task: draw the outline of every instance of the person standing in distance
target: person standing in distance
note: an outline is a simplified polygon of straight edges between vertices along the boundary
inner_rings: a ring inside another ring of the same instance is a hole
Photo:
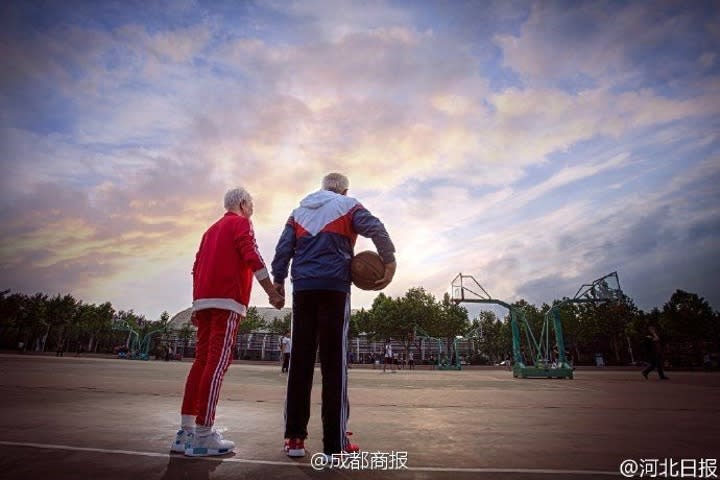
[[[278,242],[272,266],[272,275],[278,292],[284,294],[284,285],[292,259],[293,309],[292,332],[292,347],[285,406],[285,450],[289,457],[301,457],[305,455],[304,442],[308,434],[307,427],[310,415],[310,400],[316,353],[319,349],[322,378],[322,396],[323,450],[326,455],[358,451],[359,447],[349,442],[347,428],[349,413],[347,389],[347,343],[350,308],[351,275],[349,270],[357,234],[371,238],[385,265],[384,276],[375,283],[375,290],[381,290],[391,282],[396,269],[395,248],[383,224],[355,199],[347,196],[349,185],[348,179],[340,173],[330,173],[323,178],[321,190],[310,194],[304,198],[290,216]]]
[[[663,348],[662,343],[656,328],[651,325],[648,328],[648,333],[644,340],[648,366],[641,372],[646,381],[650,372],[657,370],[660,380],[669,380],[669,377],[666,376],[663,369]]]
[[[394,356],[392,348],[391,339],[387,339],[385,345],[385,350],[383,368],[383,373],[387,372],[386,371],[387,365],[391,365],[391,372],[394,373],[396,372],[396,366],[394,360]]]
[[[284,304],[284,296],[277,291],[271,281],[264,262],[259,252],[250,218],[254,209],[252,197],[245,189],[238,187],[228,191],[224,198],[225,214],[204,233],[193,266],[193,307],[192,321],[197,327],[197,339],[195,359],[187,377],[181,411],[181,427],[171,448],[172,452],[183,452],[188,456],[201,456],[220,455],[232,452],[235,446],[233,442],[222,438],[219,432],[212,430],[220,391],[225,373],[231,361],[239,323],[245,318],[250,297],[254,275],[267,294],[271,305],[279,310]]]
[[[282,364],[281,373],[287,373],[289,369],[290,355],[292,348],[292,343],[290,333],[290,331],[286,331],[284,335],[281,340]]]

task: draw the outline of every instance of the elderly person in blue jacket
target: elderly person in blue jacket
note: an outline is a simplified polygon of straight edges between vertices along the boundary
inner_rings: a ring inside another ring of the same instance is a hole
[[[385,265],[384,277],[375,284],[375,290],[381,290],[391,282],[396,268],[393,244],[383,224],[355,199],[347,196],[349,181],[343,174],[330,173],[322,180],[322,189],[305,197],[291,214],[280,237],[272,264],[272,275],[277,290],[284,296],[284,284],[292,260],[291,272],[293,288],[292,348],[288,378],[285,412],[285,450],[290,457],[301,457],[305,455],[304,445],[310,413],[310,400],[316,354],[319,345],[322,379],[322,396],[323,450],[326,455],[358,451],[359,447],[349,441],[347,429],[349,410],[347,391],[347,340],[350,311],[350,294],[351,284],[350,263],[353,256],[353,248],[358,234],[371,239]]]

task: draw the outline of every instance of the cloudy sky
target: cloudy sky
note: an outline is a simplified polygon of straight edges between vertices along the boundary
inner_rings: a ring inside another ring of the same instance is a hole
[[[222,198],[227,187],[242,184],[255,196],[254,222],[261,252],[269,264],[286,218],[304,195],[317,189],[324,173],[340,170],[351,179],[350,193],[384,222],[397,248],[398,273],[386,293],[395,296],[421,285],[440,298],[458,273],[473,275],[496,298],[540,303],[573,294],[581,284],[617,270],[622,288],[643,310],[662,305],[678,287],[700,294],[720,310],[720,4],[712,1],[562,2],[284,0],[207,2],[191,1],[5,2],[0,7],[0,230],[0,288],[23,292],[69,293],[87,302],[111,301],[117,309],[132,309],[155,320],[164,309],[174,313],[191,304],[191,267],[202,232],[223,213]],[[369,306],[375,294],[353,289],[353,307]],[[252,304],[269,305],[256,283]],[[373,246],[361,239],[355,251]]]

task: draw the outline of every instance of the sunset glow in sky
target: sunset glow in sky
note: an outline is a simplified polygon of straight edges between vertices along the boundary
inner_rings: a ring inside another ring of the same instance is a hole
[[[0,230],[0,290],[70,294],[87,302],[111,301],[116,309],[132,309],[156,320],[164,309],[173,314],[191,304],[191,266],[202,232],[223,213],[222,198],[227,187],[243,184],[255,198],[254,224],[262,254],[269,265],[286,218],[302,197],[318,188],[323,174],[339,170],[350,178],[350,193],[384,222],[397,248],[398,274],[385,293],[396,297],[419,285],[441,298],[458,272],[475,276],[494,297],[512,301],[522,298],[536,304],[571,295],[582,284],[617,270],[623,290],[643,309],[661,306],[678,287],[700,294],[719,310],[720,306],[720,2],[487,1],[186,1],[148,2],[4,2],[0,9]],[[353,290],[353,307],[368,307],[377,293]],[[267,299],[256,282],[252,304],[267,307]],[[355,251],[373,246],[362,239]]]

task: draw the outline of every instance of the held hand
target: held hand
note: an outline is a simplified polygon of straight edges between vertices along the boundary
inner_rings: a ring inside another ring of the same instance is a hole
[[[273,285],[275,289],[280,295],[284,297],[285,296],[285,292],[284,283],[281,283],[275,282]]]
[[[374,285],[373,290],[381,290],[387,286],[392,280],[394,276],[396,269],[396,262],[392,262],[385,265],[385,271],[383,277],[375,282],[375,287]]]
[[[285,301],[285,300],[284,296],[276,292],[272,293],[274,294],[269,295],[269,301],[272,306],[279,310],[283,308]]]
[[[271,305],[277,309],[281,309],[284,305],[284,288],[282,294],[278,290],[278,284],[271,281],[269,276],[266,277],[259,281],[259,282],[265,291],[268,296],[269,302]]]

